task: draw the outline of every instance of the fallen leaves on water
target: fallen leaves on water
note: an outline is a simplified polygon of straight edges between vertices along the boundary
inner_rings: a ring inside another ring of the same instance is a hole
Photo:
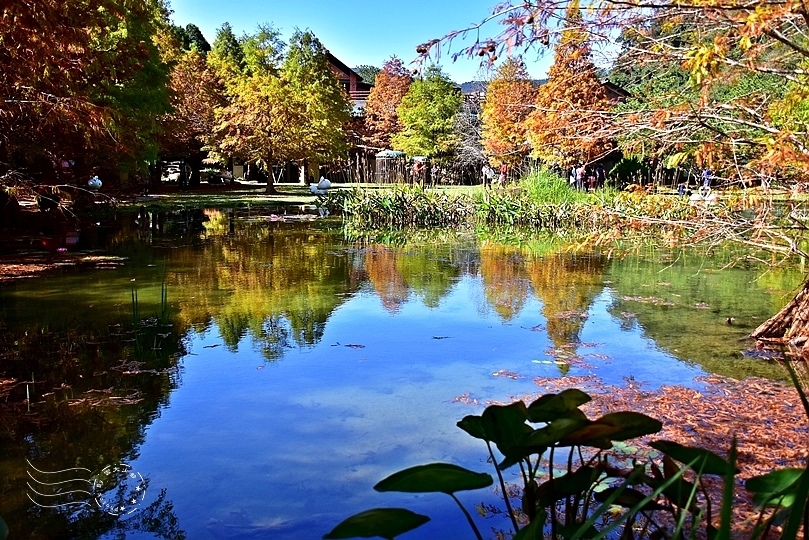
[[[592,396],[594,400],[582,407],[590,418],[621,410],[641,412],[663,422],[663,430],[648,439],[665,439],[685,445],[701,447],[726,457],[735,435],[738,447],[738,466],[741,472],[737,477],[736,502],[733,508],[735,525],[743,529],[758,516],[747,493],[742,486],[742,481],[771,471],[775,468],[804,467],[809,445],[809,426],[796,389],[786,384],[764,379],[752,378],[739,381],[718,376],[701,377],[697,380],[704,385],[702,389],[668,385],[652,391],[633,379],[624,387],[605,384],[596,376],[554,378],[535,378],[536,384],[542,388],[541,394],[558,392],[570,388],[580,388]],[[709,489],[716,502],[721,499],[721,482],[708,479]],[[528,404],[539,395],[521,398]],[[641,439],[632,443],[649,442]]]
[[[501,377],[508,378],[514,380],[519,379],[523,377],[516,373],[512,371],[502,369],[497,371],[492,374],[495,377]]]
[[[479,403],[478,399],[471,397],[470,393],[467,392],[453,398],[452,403],[461,403],[469,405],[478,405]]]
[[[564,311],[553,315],[554,318],[562,320],[567,320],[577,318],[582,320],[588,318],[588,314],[585,312],[573,310],[567,310],[569,311]]]

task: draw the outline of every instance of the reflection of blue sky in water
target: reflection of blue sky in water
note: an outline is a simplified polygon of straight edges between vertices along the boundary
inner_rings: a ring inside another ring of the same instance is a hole
[[[255,345],[244,340],[233,355],[226,350],[216,330],[190,336],[189,355],[183,361],[182,384],[148,430],[139,458],[131,464],[149,478],[152,485],[167,488],[187,538],[319,538],[344,517],[372,507],[402,506],[430,515],[434,521],[405,538],[471,538],[471,531],[449,496],[376,493],[371,487],[385,476],[407,466],[436,461],[451,461],[475,470],[494,473],[486,461],[485,444],[468,436],[454,424],[467,414],[480,414],[486,401],[544,393],[531,379],[559,376],[558,366],[543,362],[551,345],[545,333],[531,329],[545,323],[541,304],[532,294],[516,317],[505,325],[493,310],[486,310],[479,278],[466,276],[430,311],[417,298],[406,301],[394,315],[384,310],[377,295],[365,291],[345,303],[331,315],[322,340],[312,348],[288,349],[278,362],[266,363]],[[693,384],[693,376],[703,373],[660,351],[636,329],[621,332],[618,321],[606,311],[611,301],[608,288],[597,297],[581,330],[581,342],[599,345],[579,349],[589,367],[571,369],[570,375],[595,373],[606,381],[620,384],[627,375],[652,383]],[[459,494],[472,513],[484,493],[470,492]],[[479,520],[483,531],[507,525],[501,520]],[[466,392],[481,402],[476,406],[452,401]],[[518,380],[492,375],[502,369],[522,375]]]

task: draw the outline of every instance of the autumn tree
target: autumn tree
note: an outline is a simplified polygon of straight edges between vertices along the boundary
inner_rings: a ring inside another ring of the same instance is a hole
[[[454,130],[454,122],[463,100],[460,90],[437,66],[430,66],[425,71],[422,77],[413,82],[397,109],[397,113],[403,129],[392,137],[391,142],[394,149],[400,150],[411,156],[421,155],[431,157],[450,154],[454,150],[457,139]]]
[[[218,112],[214,138],[217,142],[213,153],[221,158],[238,157],[249,163],[260,163],[269,176],[267,193],[275,193],[273,167],[292,161],[302,162],[307,161],[314,167],[343,157],[348,150],[344,126],[349,120],[350,108],[348,98],[329,66],[326,49],[311,32],[296,32],[290,40],[286,55],[281,66],[276,67],[268,59],[277,58],[276,43],[261,27],[255,38],[242,39],[242,44],[248,44],[247,54],[243,48],[241,55],[221,55],[212,51],[211,55],[219,55],[215,62],[227,72],[233,73],[227,89],[229,104]],[[263,44],[264,53],[252,49],[258,44]],[[240,56],[239,71],[234,60]]]
[[[488,85],[482,107],[482,143],[494,166],[504,163],[510,166],[518,165],[530,152],[525,121],[533,110],[536,94],[536,90],[527,72],[524,62],[517,56],[505,60],[498,69],[496,75]]]
[[[303,119],[301,123],[289,125],[287,129],[294,130],[297,143],[296,148],[287,157],[291,160],[306,160],[312,175],[317,174],[320,165],[343,159],[347,156],[348,146],[346,127],[350,119],[351,105],[349,98],[330,66],[326,49],[311,31],[296,31],[290,40],[289,49],[281,70],[281,78],[297,109],[301,111]]]
[[[168,109],[168,67],[163,61],[157,48],[158,34],[168,33],[168,11],[160,0],[131,3],[118,0],[88,0],[84,2],[59,2],[51,0],[33,0],[29,2],[12,2],[5,6],[0,21],[0,64],[4,69],[0,84],[0,160],[4,171],[25,167],[27,172],[53,178],[67,170],[59,164],[72,159],[74,175],[85,175],[92,167],[99,167],[109,182],[139,171],[156,156],[156,140],[160,127],[157,118]]]
[[[806,95],[805,65],[809,55],[805,37],[809,31],[809,6],[766,0],[750,4],[737,1],[672,3],[659,0],[639,4],[608,0],[599,0],[590,4],[578,23],[578,30],[587,35],[594,50],[610,53],[624,47],[617,60],[611,55],[602,58],[602,66],[612,64],[613,69],[638,73],[647,67],[662,66],[671,74],[671,67],[680,66],[688,76],[687,85],[658,86],[655,98],[629,110],[618,109],[607,115],[613,136],[620,136],[628,151],[642,158],[649,149],[657,156],[680,154],[674,162],[685,159],[711,167],[720,176],[740,182],[795,184],[809,172],[809,130],[802,117]],[[558,31],[560,10],[567,4],[549,0],[528,3],[505,1],[476,28],[492,21],[503,22],[502,31],[487,37],[481,30],[481,39],[457,52],[490,61],[500,55],[532,46],[551,48],[566,36]],[[419,50],[426,56],[437,50],[436,45],[462,35],[464,28],[421,46]],[[646,71],[652,80],[657,74],[651,69]]]
[[[581,28],[582,16],[578,0],[574,0],[569,4],[561,37],[555,48],[554,61],[549,70],[547,82],[538,88],[536,94],[535,109],[525,121],[524,125],[531,143],[533,156],[546,162],[567,168],[578,163],[589,163],[605,156],[613,147],[612,139],[606,136],[604,113],[610,109],[606,91],[596,73],[596,69],[591,59],[591,51],[588,33]]]
[[[177,157],[186,156],[199,168],[205,154],[204,147],[211,143],[211,136],[216,126],[216,111],[227,105],[224,84],[207,62],[202,52],[194,47],[178,56],[172,69],[170,86],[171,90],[171,112],[161,118],[164,126],[161,142],[161,155]]]
[[[393,56],[383,64],[382,68],[375,78],[375,84],[368,97],[365,108],[365,121],[367,134],[365,140],[367,145],[379,148],[389,148],[391,143],[391,137],[400,131],[402,127],[398,117],[397,108],[408,91],[412,82],[410,73],[399,58]]]

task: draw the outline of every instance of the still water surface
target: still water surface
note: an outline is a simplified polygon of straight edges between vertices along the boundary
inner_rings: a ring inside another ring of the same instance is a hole
[[[431,516],[434,521],[402,538],[471,538],[463,516],[447,496],[375,493],[371,486],[391,472],[420,463],[447,461],[490,473],[485,446],[454,426],[463,415],[479,414],[487,403],[543,394],[537,378],[590,376],[608,384],[681,385],[699,387],[702,375],[780,377],[778,369],[741,354],[750,344],[739,340],[784,303],[803,278],[798,269],[771,271],[741,263],[726,269],[737,253],[654,252],[569,254],[549,238],[508,244],[468,233],[429,242],[415,234],[376,242],[347,240],[336,222],[281,220],[260,213],[208,211],[118,217],[97,239],[107,253],[121,257],[95,268],[70,270],[52,277],[0,286],[0,378],[19,382],[5,391],[0,438],[0,513],[11,529],[11,538],[63,538],[316,539],[345,517],[368,508],[402,506]],[[67,495],[43,484],[48,472],[80,466],[92,483],[86,494]],[[475,504],[497,502],[495,493],[461,493],[473,513]],[[483,531],[509,528],[500,518],[478,518]],[[116,485],[137,497],[115,500]]]

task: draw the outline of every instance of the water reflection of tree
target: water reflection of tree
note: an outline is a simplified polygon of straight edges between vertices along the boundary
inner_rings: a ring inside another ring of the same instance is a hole
[[[761,268],[749,263],[739,264],[739,252],[716,249],[710,253],[679,252],[657,252],[616,259],[611,262],[613,271],[622,277],[612,284],[613,300],[608,310],[624,330],[637,330],[677,358],[698,363],[708,372],[739,379],[754,376],[781,379],[786,376],[778,365],[755,359],[741,358],[739,353],[751,331],[774,312],[773,306],[780,306],[805,277],[799,268]],[[732,324],[726,322],[731,316]]]
[[[217,325],[228,348],[234,351],[245,337],[250,336],[267,359],[278,359],[285,348],[311,346],[321,339],[326,320],[343,299],[359,285],[351,253],[334,249],[335,231],[305,223],[286,223],[255,215],[247,220],[242,216],[237,227],[231,229],[232,216],[206,211],[205,242],[176,247],[167,252],[169,266],[183,270],[170,276],[169,286],[180,307],[180,317],[190,328],[195,321],[206,320]]]
[[[504,321],[509,321],[515,317],[525,304],[530,290],[530,284],[525,273],[524,260],[517,247],[498,244],[486,244],[480,248],[480,271],[484,287],[484,293],[487,301]]]
[[[398,264],[399,257],[394,249],[383,245],[374,245],[366,248],[364,261],[367,274],[372,285],[380,298],[385,309],[392,313],[397,312],[406,301],[408,296],[409,290]]]
[[[441,299],[451,290],[453,283],[462,273],[464,259],[460,257],[457,249],[444,250],[434,245],[416,243],[403,247],[396,247],[379,244],[371,244],[365,251],[364,262],[367,276],[375,290],[380,297],[383,305],[389,312],[397,312],[410,295],[421,299],[425,306],[432,308],[437,307]]]
[[[398,268],[405,279],[412,294],[421,298],[425,306],[429,308],[434,308],[438,306],[441,299],[448,294],[454,282],[462,274],[464,261],[455,248],[445,252],[437,246],[419,246],[404,248],[398,261]]]
[[[145,437],[146,428],[180,382],[178,361],[185,353],[181,338],[170,323],[159,324],[155,319],[144,321],[136,327],[129,323],[96,317],[82,327],[66,329],[54,326],[44,329],[15,316],[14,306],[7,305],[0,324],[0,371],[7,382],[0,406],[0,470],[4,471],[2,482],[2,513],[17,537],[91,538],[127,527],[133,530],[163,531],[162,538],[184,538],[165,493],[136,516],[145,517],[142,522],[116,520],[93,508],[77,511],[45,509],[32,504],[26,495],[28,461],[45,470],[57,470],[69,467],[83,467],[92,471],[132,459]],[[70,310],[76,306],[66,305],[52,308]]]
[[[602,282],[605,265],[605,258],[598,255],[556,253],[542,258],[534,259],[526,263],[526,269],[536,294],[543,302],[543,313],[547,322],[547,333],[555,347],[578,342],[580,332],[591,304],[603,288]]]

